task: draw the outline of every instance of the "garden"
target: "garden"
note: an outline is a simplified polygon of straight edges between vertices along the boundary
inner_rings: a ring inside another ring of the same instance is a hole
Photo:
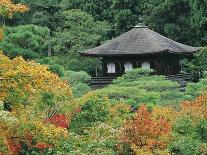
[[[151,0],[147,2],[143,0],[139,1],[134,0],[128,1],[113,0],[105,1],[89,1],[55,0],[37,1],[18,0],[14,2],[10,0],[0,0],[0,7],[0,62],[0,155],[58,155],[62,154],[77,155],[207,155],[207,52],[206,43],[207,31],[206,27],[207,20],[206,15],[207,3],[196,0],[185,1]],[[184,60],[183,72],[199,75],[199,81],[186,84],[185,91],[180,91],[180,86],[178,82],[169,80],[163,75],[156,75],[154,70],[139,68],[132,70],[114,80],[111,84],[101,89],[92,90],[88,82],[92,76],[100,74],[101,64],[100,59],[80,57],[78,51],[94,47],[120,34],[134,24],[138,14],[143,16],[149,26],[154,27],[155,20],[161,26],[156,29],[170,37],[176,39],[176,34],[178,41],[204,47],[194,55],[193,59]],[[173,10],[164,18],[160,19],[168,10]],[[180,18],[174,23],[170,23],[176,16]],[[180,9],[181,4],[185,4],[184,10]],[[181,29],[186,29],[185,34]],[[112,14],[114,18],[108,18]],[[189,30],[188,27],[195,27]],[[149,11],[154,13],[149,15]]]

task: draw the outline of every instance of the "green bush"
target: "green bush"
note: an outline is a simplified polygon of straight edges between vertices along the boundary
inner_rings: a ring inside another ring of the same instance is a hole
[[[154,72],[152,69],[147,69],[137,68],[139,69],[134,69],[128,72],[121,77],[117,77],[119,78],[115,80],[114,81],[113,83],[128,82],[134,81],[140,79],[141,77],[145,77],[150,75],[150,74]]]
[[[186,91],[185,90],[185,95],[191,96],[190,100],[191,99],[194,99],[198,96],[202,94],[207,88],[207,78],[205,75],[204,78],[200,79],[200,81],[196,83],[191,83],[187,84]]]
[[[171,142],[168,146],[169,150],[174,154],[191,155],[195,155],[206,154],[207,152],[207,142],[206,144],[207,136],[206,137],[207,129],[207,121],[205,120],[201,120],[197,123],[196,124],[192,122],[191,118],[182,118],[178,120],[177,121],[173,128],[172,136],[173,140]]]
[[[53,58],[47,57],[41,59],[37,59],[37,62],[41,64],[44,64],[49,65],[49,70],[54,73],[55,73],[61,77],[64,75],[64,68],[60,65],[55,63],[52,59]]]
[[[82,71],[78,72],[72,71],[65,71],[64,73],[64,77],[62,77],[63,80],[67,80],[71,86],[73,93],[75,97],[80,97],[84,95],[90,91],[91,89],[88,85],[88,81],[91,79],[90,74],[89,76],[86,72]]]
[[[77,98],[82,96],[88,93],[91,89],[86,83],[82,83],[80,82],[71,87],[74,97],[78,97]]]
[[[207,56],[207,47],[204,48],[200,50],[201,51],[195,53],[194,56],[194,58],[193,59],[189,61],[190,60],[186,60],[184,67],[185,71],[190,72],[197,72],[204,73],[202,72],[207,71],[207,60],[206,62]]]
[[[142,103],[151,103],[156,104],[156,101],[160,99],[160,95],[158,93],[154,92],[147,92],[146,90],[137,88],[135,87],[125,87],[112,86],[99,90],[97,90],[96,93],[100,96],[107,96],[111,99],[122,100],[134,100],[136,102],[136,106],[137,106]]]
[[[83,71],[78,72],[74,71],[67,70],[69,71],[65,71],[64,74],[63,80],[64,79],[65,80],[67,80],[71,83],[69,84],[73,86],[79,83],[87,83],[91,78],[92,77],[85,72]]]
[[[132,100],[136,102],[136,103],[137,104],[133,103],[134,106],[138,106],[143,103],[151,105],[165,105],[174,104],[176,107],[180,101],[184,98],[184,94],[180,92],[179,91],[179,85],[177,82],[173,82],[169,80],[166,80],[164,76],[152,75],[153,71],[154,70],[145,69],[141,69],[139,68],[126,73],[121,77],[113,81],[113,84],[105,88],[96,91],[96,93],[100,96],[107,96],[111,99],[120,100],[125,100],[128,104],[128,100]]]
[[[79,57],[81,56],[77,55],[79,56],[65,55],[63,56],[57,56],[53,57],[54,61],[59,64],[63,66],[67,70],[72,70],[77,72],[82,71],[84,71],[91,75],[95,75],[94,76],[101,71],[101,61],[97,58]]]
[[[115,146],[117,142],[114,135],[114,129],[108,125],[102,124],[98,126],[90,129],[90,130],[87,131],[87,135],[85,136],[79,135],[73,132],[70,132],[70,138],[62,143],[61,146],[53,150],[52,154],[66,154],[81,155],[79,154],[88,155],[118,155],[118,153],[116,151]]]
[[[71,131],[73,131],[79,134],[83,134],[84,130],[85,129],[93,126],[99,122],[103,122],[107,120],[107,118],[109,115],[109,106],[110,106],[108,101],[102,98],[99,98],[94,96],[94,97],[89,98],[84,104],[81,109],[81,112],[76,114],[72,119],[70,127]]]

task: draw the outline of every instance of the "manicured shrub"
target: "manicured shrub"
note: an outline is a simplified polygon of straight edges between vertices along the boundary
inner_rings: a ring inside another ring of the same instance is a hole
[[[72,119],[71,125],[70,128],[71,130],[80,134],[84,131],[84,129],[92,126],[98,123],[98,122],[102,122],[106,121],[109,114],[109,103],[106,99],[102,98],[98,98],[98,97],[93,95],[93,96],[86,98],[86,101],[84,101],[84,105],[81,108],[81,112],[76,114],[75,115]]]
[[[71,86],[72,90],[73,93],[75,97],[80,97],[84,95],[90,91],[92,89],[88,86],[88,82],[91,78],[86,72],[82,71],[78,72],[72,71],[65,71],[64,73],[64,77],[61,79],[68,81]]]
[[[169,150],[173,153],[177,154],[181,154],[185,155],[192,154],[198,155],[207,153],[207,146],[205,134],[206,130],[206,120],[202,120],[195,124],[194,124],[190,118],[181,118],[174,124],[173,129],[173,141],[169,143]]]
[[[170,104],[178,107],[180,101],[184,98],[184,94],[180,92],[179,91],[179,85],[177,82],[173,82],[168,80],[166,80],[164,76],[152,75],[153,71],[154,70],[136,69],[131,71],[130,71],[125,74],[117,79],[113,81],[113,84],[105,88],[96,91],[97,94],[101,96],[107,96],[111,99],[122,100],[133,100],[137,103],[132,105],[138,106],[137,107],[141,104],[160,105],[168,105]]]
[[[85,72],[83,71],[78,72],[72,71],[65,71],[64,74],[63,80],[64,78],[64,80],[68,80],[72,86],[78,83],[87,83],[91,78],[92,77]]]
[[[185,95],[191,96],[190,100],[191,98],[191,100],[194,99],[198,96],[202,95],[203,91],[205,91],[207,88],[207,78],[205,75],[204,77],[200,79],[197,83],[190,83],[187,85]]]
[[[39,63],[42,64],[49,65],[49,71],[50,71],[60,76],[61,78],[64,74],[64,68],[60,65],[54,62],[56,61],[52,60],[52,58],[46,57],[44,58],[35,60]]]

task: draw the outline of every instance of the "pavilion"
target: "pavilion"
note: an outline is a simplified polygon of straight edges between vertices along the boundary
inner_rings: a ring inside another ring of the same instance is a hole
[[[183,58],[191,58],[194,52],[198,51],[201,48],[193,47],[179,43],[163,36],[153,31],[146,26],[142,25],[137,25],[132,29],[116,38],[115,38],[100,46],[80,52],[81,56],[102,57],[102,68],[104,77],[114,77],[119,76],[132,69],[133,68],[140,68],[138,67],[146,68],[150,68],[155,70],[156,74],[161,75],[174,75],[178,74],[181,70],[181,66]]]

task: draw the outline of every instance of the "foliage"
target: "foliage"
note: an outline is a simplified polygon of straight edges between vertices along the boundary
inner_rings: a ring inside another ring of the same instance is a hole
[[[206,45],[206,35],[207,37],[206,24],[207,19],[206,16],[206,12],[203,10],[206,10],[207,4],[206,2],[197,0],[178,0],[174,1],[166,0],[151,0],[147,1],[143,0],[142,3],[142,8],[143,18],[146,23],[152,28],[158,32],[176,41],[191,45],[197,46]]]
[[[64,75],[63,79],[65,80],[68,80],[71,86],[73,86],[79,83],[86,83],[91,79],[90,74],[89,76],[86,72],[82,71],[78,72],[72,71],[66,71],[65,70]]]
[[[19,4],[15,4],[10,0],[1,0],[0,5],[0,17],[4,17],[11,18],[14,13],[20,12],[24,12],[28,11],[28,7],[24,5]],[[0,26],[0,42],[3,38],[3,29],[1,25]],[[2,24],[1,22],[0,24]]]
[[[17,14],[13,16],[14,12],[26,12],[29,8],[20,4],[15,4],[8,0],[1,0],[0,7],[1,24],[17,27],[0,27],[0,40],[3,39],[3,29],[5,29],[4,39],[0,44],[5,54],[15,59],[10,59],[0,53],[0,154],[140,154],[207,154],[207,126],[206,89],[206,75],[196,84],[188,84],[185,93],[180,93],[178,83],[165,80],[165,77],[153,75],[152,70],[134,70],[117,79],[109,87],[82,96],[90,90],[86,83],[90,78],[83,70],[92,75],[98,75],[101,66],[99,59],[81,58],[77,52],[100,45],[104,41],[128,30],[141,21],[146,22],[149,27],[170,38],[183,43],[196,46],[206,45],[206,20],[206,1],[192,0],[139,0],[109,0],[105,1],[83,0],[37,0],[33,1],[27,0],[15,0],[16,3],[22,3],[29,6],[30,11],[23,15]],[[206,50],[205,48],[195,55],[196,58],[188,63],[187,71],[204,73],[206,69]],[[33,61],[26,61],[21,57],[14,58],[19,54],[27,59],[36,59],[39,64]],[[202,95],[194,100],[184,102],[178,107],[180,101],[186,99],[194,99],[197,95]],[[72,91],[75,97],[80,97],[73,100]],[[61,65],[67,70],[75,71],[64,71]],[[52,54],[52,58],[45,57]],[[138,111],[134,113],[129,111],[136,111],[138,107]],[[129,105],[136,106],[136,108],[130,107]],[[14,19],[3,19],[13,17]],[[52,74],[48,70],[57,74]],[[62,76],[62,81],[58,76]],[[177,109],[173,109],[175,104]],[[20,24],[25,26],[16,26]],[[164,105],[164,107],[156,105]]]
[[[130,71],[125,74],[117,79],[113,81],[114,84],[100,90],[97,90],[96,93],[101,96],[107,96],[112,99],[121,100],[134,100],[135,102],[135,106],[138,106],[143,103],[157,105],[163,105],[174,104],[175,106],[183,99],[184,95],[180,92],[179,91],[179,85],[177,82],[173,82],[168,80],[166,80],[164,76],[153,75],[149,75],[153,72],[152,70],[136,69],[131,71]]]
[[[72,97],[71,91],[67,84],[59,79],[57,75],[52,74],[47,70],[47,66],[42,66],[32,61],[25,61],[22,57],[18,57],[12,60],[2,54],[1,53],[0,58],[1,63],[0,66],[1,70],[0,75],[4,80],[1,81],[1,87],[0,100],[1,100],[13,106],[17,106],[18,104],[22,104],[22,105],[31,103],[30,102],[30,97],[34,97],[36,95],[42,95],[43,93],[47,93],[50,95],[54,94],[54,99],[53,97],[54,102],[60,102]]]
[[[43,2],[40,0],[33,1],[25,0],[17,0],[17,2],[23,2],[30,6],[31,11],[26,14],[20,16],[18,15],[9,23],[16,26],[16,23],[23,24],[29,24],[33,23],[42,26],[48,26],[51,31],[55,31],[58,26],[61,26],[59,17],[59,13],[67,10],[78,9],[88,13],[94,17],[96,21],[106,21],[112,25],[112,29],[108,30],[110,37],[114,37],[127,31],[133,27],[140,22],[145,22],[149,27],[166,36],[180,42],[191,45],[198,46],[205,46],[207,37],[206,30],[206,9],[207,5],[206,1],[194,0],[178,0],[174,1],[168,0],[123,0],[115,0],[99,1],[93,0],[89,1],[85,0],[80,0],[76,1],[72,0],[47,0]]]
[[[91,90],[90,86],[87,85],[89,84],[84,83],[80,83],[82,82],[78,83],[75,85],[71,87],[72,91],[74,95],[74,97],[81,97],[86,94]]]
[[[11,18],[14,13],[19,12],[23,12],[28,11],[28,7],[24,5],[19,4],[15,4],[10,0],[1,0],[0,5],[0,16],[7,17]]]
[[[94,126],[97,122],[103,122],[107,120],[107,117],[109,113],[109,103],[106,99],[102,98],[98,98],[97,96],[94,96],[86,98],[86,100],[84,104],[81,108],[81,112],[76,114],[75,117],[73,117],[71,124],[71,130],[76,132],[79,133],[83,132],[84,129],[88,127]]]
[[[25,58],[26,59],[34,59],[39,57],[44,56],[48,53],[44,52],[47,51],[47,47],[45,43],[45,41],[48,37],[49,33],[49,30],[46,28],[33,25],[24,25],[26,26],[9,27],[5,28],[5,37],[1,43],[0,41],[0,47],[4,52],[6,55],[12,58],[16,57],[17,56],[21,56]]]
[[[63,0],[61,4],[61,5],[65,10],[72,9],[81,9],[92,15],[97,20],[105,21],[105,20],[111,23],[112,24],[114,29],[118,30],[118,32],[116,31],[114,32],[119,34],[122,32],[126,31],[132,27],[139,22],[140,10],[140,6],[139,8],[140,1],[132,0],[128,1],[126,0],[122,1],[120,0],[112,1],[114,0],[102,1],[94,1],[96,0],[89,1],[83,0],[77,1],[67,0]]]
[[[115,149],[115,144],[117,143],[115,133],[118,132],[117,129],[115,129],[108,125],[104,123],[101,124],[97,126],[93,127],[92,127],[86,131],[87,135],[79,135],[75,133],[71,132],[70,133],[70,138],[62,143],[61,147],[60,147],[55,150],[55,154],[63,154],[61,153],[68,154],[76,154],[95,155],[100,154],[102,155],[107,154],[116,155],[118,154]]]
[[[201,74],[205,71],[207,71],[207,64],[206,60],[207,56],[207,49],[206,47],[202,49],[198,52],[194,54],[194,58],[191,60],[186,60],[184,68],[186,72],[200,73]]]
[[[64,77],[61,79],[66,80],[70,83],[70,84],[73,94],[76,97],[80,97],[84,95],[90,91],[92,89],[88,86],[88,82],[91,78],[86,72],[82,71],[78,72],[72,71],[65,71],[64,73]]]
[[[52,58],[48,57],[44,57],[44,58],[36,60],[38,63],[43,64],[49,65],[49,71],[50,71],[57,74],[58,76],[62,77],[64,74],[64,68],[60,65],[56,63],[55,62]]]
[[[186,90],[185,93],[186,96],[189,96],[189,99],[195,99],[197,96],[202,95],[203,91],[205,91],[207,88],[207,79],[206,72],[203,73],[203,78],[202,78],[196,83],[191,83],[187,84]]]
[[[143,150],[143,151],[147,152],[151,152],[151,154],[158,150],[165,150],[168,143],[169,143],[170,139],[170,134],[172,129],[170,121],[162,117],[157,118],[153,118],[153,111],[152,113],[148,111],[146,107],[142,105],[136,113],[133,120],[127,122],[125,126],[123,128],[120,137],[121,135],[121,141],[126,144],[129,144],[133,150],[133,151],[138,153],[139,152]]]
[[[3,37],[3,28],[0,27],[0,41],[2,41]]]
[[[26,61],[22,58],[18,57],[12,60],[0,53],[0,75],[1,79],[0,84],[0,100],[2,101],[3,109],[0,110],[0,116],[1,144],[3,149],[0,152],[10,152],[9,148],[15,144],[19,145],[23,148],[23,144],[27,146],[26,148],[31,151],[35,146],[43,143],[50,146],[54,147],[59,145],[60,141],[68,137],[68,133],[65,128],[68,126],[66,122],[69,123],[72,112],[76,107],[73,101],[73,97],[69,86],[63,81],[58,78],[58,76],[53,74],[49,72],[47,67],[38,64],[32,61]],[[58,119],[57,116],[64,117],[65,123],[60,121],[64,119]],[[11,146],[7,146],[7,141],[11,141]],[[53,125],[54,121],[55,117],[57,124]],[[55,125],[62,126],[57,128]]]
[[[207,100],[207,96],[205,92],[204,94],[193,101],[186,101],[181,104],[179,111],[169,107],[153,107],[152,110],[148,110],[143,104],[138,110],[133,118],[126,122],[121,131],[120,136],[121,143],[119,144],[121,149],[126,149],[126,146],[129,145],[131,150],[136,154],[185,154],[183,155],[192,154],[207,154],[206,124],[207,118],[206,112],[207,108],[206,104]]]
[[[68,121],[65,115],[53,115],[53,116],[46,120],[46,122],[48,122],[58,127],[67,128],[68,128]]]
[[[206,154],[207,152],[206,130],[207,126],[206,125],[207,117],[206,113],[207,109],[206,103],[207,99],[206,93],[204,93],[203,96],[198,97],[195,101],[189,102],[183,102],[181,106],[181,110],[178,118],[176,122],[173,127],[173,131],[172,133],[173,137],[173,141],[170,142],[168,148],[169,146],[169,150],[173,153],[180,154]]]
[[[56,58],[59,59],[59,63],[65,66],[66,70],[71,70],[78,71],[83,70],[88,72],[89,73],[94,73],[100,68],[100,64],[98,60],[96,59],[84,58],[80,57],[79,53],[78,52],[86,49],[94,47],[99,44],[105,37],[109,28],[108,23],[104,22],[95,21],[93,17],[90,15],[86,13],[79,10],[69,10],[71,11],[66,11],[62,12],[59,16],[60,20],[60,25],[61,25],[54,34],[54,36],[51,40],[52,47],[54,54],[52,55],[61,56]],[[82,62],[80,65],[80,61]],[[65,56],[61,57],[63,55]]]
[[[64,55],[66,56],[57,56],[53,57],[55,63],[59,64],[65,68],[65,70],[71,70],[79,72],[80,71],[84,71],[91,75],[95,76],[100,75],[101,67],[101,61],[99,59],[95,58],[89,58],[77,56],[74,57],[69,55]]]
[[[82,106],[77,111],[73,117],[70,128],[70,137],[72,138],[64,142],[60,148],[57,148],[57,151],[65,152],[65,154],[69,153],[74,154],[117,154],[117,149],[119,129],[123,123],[129,116],[129,107],[125,104],[118,102],[112,103],[108,98],[99,97],[92,93],[90,93],[77,100]]]
[[[127,31],[140,22],[145,22],[149,27],[166,36],[180,42],[191,45],[197,46],[206,45],[206,22],[207,20],[206,15],[206,11],[207,4],[205,1],[193,0],[178,0],[174,1],[166,0],[142,0],[138,1],[134,0],[117,0],[99,1],[91,0],[93,1],[81,0],[77,1],[69,0],[64,0],[60,3],[64,10],[73,9],[80,9],[92,15],[96,20],[105,21],[105,20],[112,24],[114,29],[111,33],[112,36],[120,34]]]
[[[173,136],[174,140],[169,144],[169,150],[174,153],[177,154],[181,154],[185,155],[189,154],[193,154],[197,155],[202,154],[206,154],[207,152],[207,145],[205,137],[206,127],[206,120],[202,120],[197,124],[195,126],[190,118],[181,118],[181,119],[177,121],[173,128]],[[204,140],[203,138],[204,136]]]
[[[117,77],[119,78],[113,82],[115,83],[119,83],[124,81],[125,82],[130,82],[135,81],[141,78],[141,77],[145,77],[150,75],[150,74],[154,72],[152,69],[147,69],[137,68],[139,69],[134,69],[128,72],[121,77]]]
[[[59,27],[57,32],[55,33],[55,37],[53,41],[55,43],[54,48],[55,55],[56,54],[65,54],[70,53],[71,56],[73,52],[77,52],[77,50],[81,50],[94,46],[99,43],[101,39],[104,35],[109,27],[106,22],[96,22],[92,16],[86,13],[79,10],[71,10],[69,11],[65,11],[60,14],[61,22],[62,27]]]

